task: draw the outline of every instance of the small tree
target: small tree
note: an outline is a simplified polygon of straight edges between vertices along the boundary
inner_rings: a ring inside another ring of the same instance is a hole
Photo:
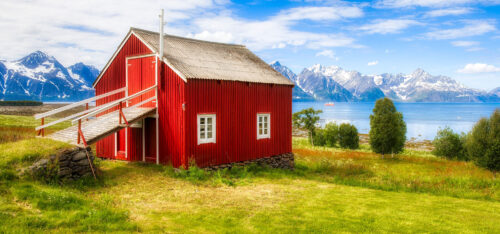
[[[319,119],[320,119],[318,115],[323,112],[321,111],[323,110],[314,110],[313,108],[309,108],[300,111],[293,114],[292,118],[293,124],[296,128],[303,129],[307,130],[309,134],[309,139],[314,146],[313,137],[315,130],[315,125]]]
[[[334,147],[336,144],[338,140],[339,136],[338,137],[339,131],[339,126],[335,123],[331,122],[333,123],[330,123],[326,124],[324,131],[325,142],[328,147]]]
[[[468,135],[466,140],[465,147],[469,158],[475,162],[479,166],[487,168],[496,171],[500,171],[500,109],[496,109],[489,119],[485,118],[480,119],[475,125],[472,130]]]
[[[359,137],[357,129],[355,126],[347,123],[344,123],[339,126],[338,137],[339,135],[339,144],[341,148],[344,148],[355,149],[359,148]]]
[[[326,145],[325,130],[323,129],[315,129],[313,137],[313,141],[315,146],[324,146]]]
[[[434,155],[451,159],[466,160],[466,156],[464,152],[463,141],[463,137],[456,133],[454,133],[452,129],[447,127],[438,131],[436,136],[433,141],[434,150],[432,152]]]
[[[382,98],[376,101],[373,113],[370,117],[370,130],[369,134],[370,138],[370,144],[373,151],[380,154],[397,153],[402,152],[406,138],[406,125],[403,119],[403,113],[397,112],[396,108],[391,100],[387,98]]]

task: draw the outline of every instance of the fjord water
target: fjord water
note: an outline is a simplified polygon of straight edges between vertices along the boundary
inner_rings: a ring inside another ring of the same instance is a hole
[[[395,103],[397,110],[403,113],[404,119],[407,125],[407,139],[415,138],[418,140],[433,140],[438,129],[448,126],[456,132],[468,132],[479,119],[483,117],[489,117],[496,108],[500,108],[500,103]],[[294,113],[303,109],[311,107],[323,110],[323,112],[320,116],[322,123],[333,121],[340,123],[347,122],[355,125],[360,133],[368,133],[370,128],[369,121],[369,117],[374,107],[375,102],[340,102],[334,103],[334,106],[324,106],[325,102],[293,102],[293,111]]]

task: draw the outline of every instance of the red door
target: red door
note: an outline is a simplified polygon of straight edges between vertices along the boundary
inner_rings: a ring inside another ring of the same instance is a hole
[[[132,59],[128,59],[127,68],[128,96],[132,95],[143,90],[155,85],[156,59],[155,55],[154,56],[139,58]],[[152,90],[140,96],[129,101],[129,106],[133,105],[154,96],[156,91]],[[155,103],[153,101],[142,105],[144,107],[154,107]]]
[[[126,159],[126,147],[125,132],[126,130],[124,129],[122,130],[121,130],[116,133],[117,153],[116,158],[121,159]]]
[[[146,161],[151,162],[156,162],[156,119],[154,118],[147,118],[145,119],[144,120],[144,131],[145,137],[144,135],[145,142],[144,146],[145,157]]]

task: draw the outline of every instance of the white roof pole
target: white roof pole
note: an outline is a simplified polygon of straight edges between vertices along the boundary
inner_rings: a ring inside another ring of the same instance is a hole
[[[159,16],[160,20],[159,37],[159,57],[161,62],[163,59],[163,54],[164,42],[163,38],[164,32],[164,24],[165,26],[164,19],[164,11],[165,10],[161,9],[161,12]]]

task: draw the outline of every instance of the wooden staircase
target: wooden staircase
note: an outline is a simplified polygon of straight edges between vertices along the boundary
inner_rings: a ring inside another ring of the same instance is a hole
[[[155,115],[157,107],[149,107],[144,105],[156,100],[156,95],[133,105],[128,106],[129,101],[155,89],[155,85],[129,96],[125,95],[126,97],[89,109],[89,103],[109,96],[118,94],[126,91],[126,87],[97,96],[56,109],[43,113],[35,115],[35,119],[41,119],[41,126],[36,128],[40,137],[45,137],[44,129],[48,127],[64,121],[72,121],[72,126],[46,136],[48,138],[64,142],[82,147],[86,147],[90,144],[92,144],[105,137],[127,127],[133,123],[141,120],[149,116]],[[81,105],[85,105],[87,110],[45,124],[44,118]]]

